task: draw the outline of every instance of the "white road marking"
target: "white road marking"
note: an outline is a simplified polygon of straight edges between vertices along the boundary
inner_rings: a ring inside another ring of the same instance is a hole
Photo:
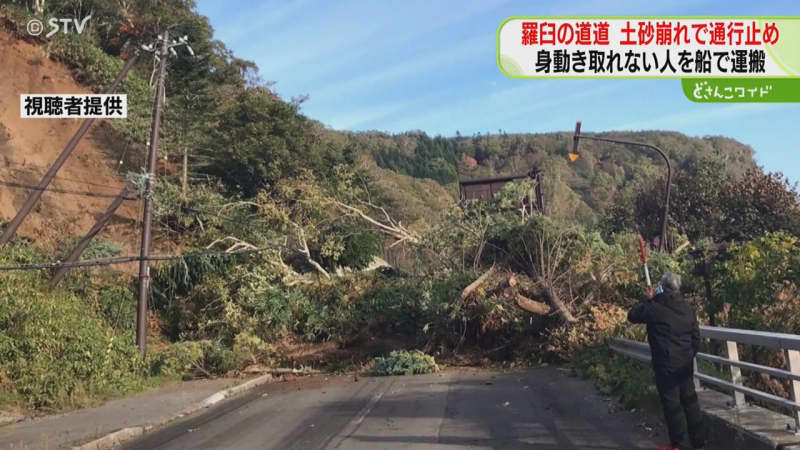
[[[385,390],[374,395],[370,400],[351,423],[356,426],[360,425],[375,405],[381,399],[385,392]]]
[[[343,442],[353,435],[385,393],[393,386],[394,382],[392,381],[383,389],[379,388],[379,392],[373,395],[367,403],[353,418],[344,428],[339,441],[336,445],[329,448],[340,448]]]

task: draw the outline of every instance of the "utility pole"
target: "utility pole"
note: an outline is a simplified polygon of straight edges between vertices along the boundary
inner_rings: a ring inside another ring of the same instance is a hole
[[[147,162],[147,177],[145,181],[144,208],[142,225],[138,296],[137,309],[137,334],[136,340],[140,353],[144,357],[146,350],[147,305],[150,281],[149,270],[149,256],[151,241],[151,230],[153,210],[153,204],[152,200],[159,138],[159,132],[163,102],[166,71],[166,65],[168,54],[168,31],[164,31],[161,37],[161,49],[156,54],[159,58],[159,66],[152,123],[149,152]]]
[[[17,230],[27,216],[32,210],[57,173],[77,146],[81,139],[89,129],[96,119],[87,117],[52,165],[45,174],[36,189],[32,191],[27,199],[17,214],[7,226],[4,232],[0,238],[0,247],[4,246],[15,234]],[[138,56],[138,52],[128,59],[112,84],[104,93],[109,94],[114,93],[136,61]]]
[[[153,190],[155,179],[161,117],[164,97],[167,59],[170,54],[177,55],[173,47],[185,45],[190,54],[194,57],[194,52],[188,44],[187,35],[170,43],[168,32],[164,31],[162,36],[160,50],[157,46],[145,46],[144,50],[153,51],[159,62],[156,92],[147,165],[147,177],[145,181],[145,190],[143,204],[142,234],[140,258],[138,299],[137,306],[137,345],[142,356],[146,354],[147,305],[150,284],[149,255],[152,238],[151,234],[153,210]]]

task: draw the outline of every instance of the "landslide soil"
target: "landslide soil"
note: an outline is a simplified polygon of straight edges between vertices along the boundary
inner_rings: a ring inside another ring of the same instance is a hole
[[[36,185],[81,125],[81,119],[20,119],[20,95],[41,93],[78,94],[91,92],[88,88],[77,83],[66,66],[47,58],[42,47],[18,40],[0,30],[0,130],[0,220],[8,222],[13,218],[31,190],[6,185],[6,183]],[[72,236],[83,236],[110,204],[112,199],[46,191],[38,204],[18,231],[18,235],[35,239],[39,244],[56,252],[60,243]],[[123,175],[116,171],[117,150],[104,144],[99,130],[102,125],[98,120],[82,140],[59,172],[51,188],[111,195],[117,194],[123,186]],[[121,246],[124,254],[136,254],[139,244],[140,202],[127,200],[118,210],[100,237]],[[127,272],[135,270],[135,263],[120,268]],[[155,242],[156,252],[162,246]]]

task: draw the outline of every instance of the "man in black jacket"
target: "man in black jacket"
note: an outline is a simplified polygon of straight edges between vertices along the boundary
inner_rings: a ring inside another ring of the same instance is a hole
[[[654,297],[640,302],[629,311],[628,320],[633,323],[646,323],[656,384],[662,404],[672,446],[682,450],[689,450],[703,447],[705,443],[705,430],[703,419],[693,381],[694,368],[693,361],[699,347],[700,336],[695,311],[683,298],[680,292],[680,279],[675,273],[667,272],[662,278]]]

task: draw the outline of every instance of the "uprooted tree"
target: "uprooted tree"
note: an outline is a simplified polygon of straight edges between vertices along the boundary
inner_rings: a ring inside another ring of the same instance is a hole
[[[323,184],[311,171],[303,170],[298,176],[278,182],[273,189],[260,191],[251,201],[240,202],[236,205],[251,208],[251,219],[258,222],[275,233],[276,238],[289,253],[297,255],[323,278],[330,278],[332,270],[341,265],[363,268],[379,253],[380,247],[377,236],[382,235],[392,241],[391,245],[416,244],[421,240],[419,235],[391,217],[385,209],[370,202],[365,188],[355,184],[355,173],[343,166],[338,166],[334,171],[334,178]],[[278,266],[287,267],[282,253],[275,253]],[[229,240],[241,246],[251,245],[236,237],[228,237]]]

